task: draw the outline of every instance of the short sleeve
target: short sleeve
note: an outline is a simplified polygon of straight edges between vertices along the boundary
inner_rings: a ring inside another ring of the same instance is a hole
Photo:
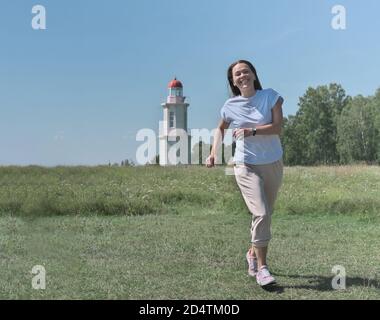
[[[230,117],[228,115],[228,111],[226,106],[227,104],[227,102],[226,102],[221,109],[220,112],[221,117],[225,122],[230,123],[231,121]]]
[[[279,98],[281,98],[283,100],[282,96],[276,91],[272,89],[270,89],[269,94],[269,101],[270,109],[274,109],[273,108],[276,104]]]
[[[227,119],[225,109],[226,108],[222,107],[220,113],[222,119],[226,122],[228,122]]]

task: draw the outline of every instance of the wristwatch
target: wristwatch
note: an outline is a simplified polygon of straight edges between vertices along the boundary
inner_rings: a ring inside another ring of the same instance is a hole
[[[252,136],[255,136],[256,134],[256,128],[253,128],[252,132]]]

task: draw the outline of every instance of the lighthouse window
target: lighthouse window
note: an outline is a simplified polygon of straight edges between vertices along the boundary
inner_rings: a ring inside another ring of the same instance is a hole
[[[170,111],[169,114],[169,127],[171,128],[175,127],[174,120],[175,122],[175,118],[174,111]]]

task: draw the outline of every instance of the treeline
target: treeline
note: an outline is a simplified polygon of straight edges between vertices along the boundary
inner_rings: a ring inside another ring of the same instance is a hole
[[[360,162],[370,164],[380,164],[380,88],[373,96],[365,97],[361,95],[353,97],[347,95],[340,84],[331,84],[314,88],[309,87],[306,92],[299,100],[297,113],[284,119],[281,139],[284,150],[284,163],[288,165],[351,164]]]

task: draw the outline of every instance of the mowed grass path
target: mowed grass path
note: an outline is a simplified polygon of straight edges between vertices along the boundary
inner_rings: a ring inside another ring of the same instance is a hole
[[[0,298],[5,299],[380,299],[380,167],[352,166],[353,167],[285,168],[284,181],[273,218],[272,233],[268,262],[279,283],[269,291],[263,290],[246,273],[245,253],[248,245],[250,217],[232,176],[225,175],[222,167],[211,169],[200,167],[164,168],[155,167],[137,168],[35,168],[0,167]],[[46,270],[46,290],[31,289],[33,265],[43,265]],[[346,273],[346,290],[334,290],[330,284],[334,275],[331,270],[336,265],[344,266]]]

